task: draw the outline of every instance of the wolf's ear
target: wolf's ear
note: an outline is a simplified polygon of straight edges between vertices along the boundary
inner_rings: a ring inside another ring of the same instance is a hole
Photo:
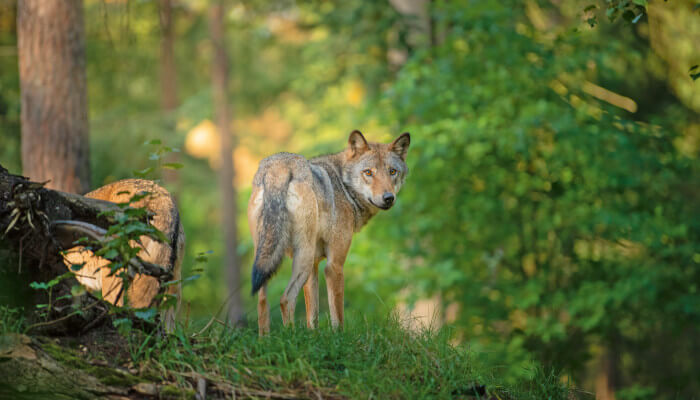
[[[361,154],[366,151],[369,147],[367,142],[362,133],[358,129],[351,132],[348,140],[349,148],[351,152],[351,156],[355,156]]]
[[[406,132],[402,134],[390,144],[389,149],[398,155],[401,159],[405,161],[406,156],[410,143],[410,133]]]

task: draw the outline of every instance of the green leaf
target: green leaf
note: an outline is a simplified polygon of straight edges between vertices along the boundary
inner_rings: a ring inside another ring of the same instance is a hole
[[[149,167],[141,170],[137,170],[133,171],[133,174],[138,177],[143,178],[148,177],[146,176],[154,171],[154,169],[153,167]]]
[[[689,74],[693,81],[694,81],[700,77],[700,65],[692,65],[689,70]]]
[[[73,285],[71,288],[71,294],[73,297],[77,297],[82,295],[86,293],[86,290],[84,286],[80,285]]]
[[[151,139],[153,140],[149,140],[145,142],[144,141],[144,145],[158,145],[162,144],[161,140],[157,139]]]
[[[611,7],[606,10],[606,15],[611,21],[614,20],[615,16],[617,10],[615,8]]]
[[[117,250],[113,249],[109,249],[101,256],[107,259],[112,260],[118,257],[119,254]]]
[[[646,8],[648,5],[648,0],[633,0],[634,4],[636,4],[638,5]]]
[[[72,276],[72,273],[68,272],[56,277],[48,282],[47,284],[49,288],[53,287],[67,277]]]
[[[160,305],[159,306],[160,309],[165,309],[177,306],[178,298],[177,296],[170,294],[164,294],[164,299]]]
[[[37,290],[47,290],[49,287],[46,283],[42,282],[31,282],[30,285],[31,288]]]
[[[134,312],[134,315],[138,318],[142,320],[152,322],[154,318],[158,311],[154,308],[147,308],[149,309],[139,310]]]
[[[209,251],[199,253],[195,258],[195,261],[199,263],[204,263],[208,261],[208,256],[214,253],[213,252],[212,250],[211,250],[207,250]]]
[[[152,193],[148,191],[142,191],[140,192],[135,194],[129,199],[129,203],[133,203],[145,198],[151,195]]]
[[[180,163],[165,163],[164,165],[163,163],[163,168],[176,170],[184,167],[184,165]]]
[[[131,330],[132,326],[132,321],[128,318],[121,318],[113,320],[113,326],[117,329],[120,334],[124,335],[128,334]]]
[[[71,265],[70,268],[71,271],[76,272],[80,271],[85,265],[85,263],[77,263]]]

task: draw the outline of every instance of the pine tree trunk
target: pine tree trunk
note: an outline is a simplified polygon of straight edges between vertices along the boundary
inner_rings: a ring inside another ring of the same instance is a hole
[[[160,7],[159,11],[161,32],[160,53],[160,70],[161,92],[161,108],[168,112],[175,110],[178,105],[176,63],[175,65],[174,46],[174,32],[173,9],[171,0],[160,0]]]
[[[232,155],[233,151],[232,134],[230,130],[230,122],[229,107],[227,95],[228,79],[228,58],[226,50],[224,27],[224,18],[225,12],[222,0],[215,0],[210,11],[209,20],[210,34],[214,49],[214,58],[212,68],[213,97],[216,120],[220,136],[221,166],[219,174],[219,186],[221,194],[222,219],[225,248],[225,264],[226,278],[229,295],[228,321],[234,325],[240,325],[243,321],[243,307],[240,292],[241,281],[240,274],[240,264],[237,254],[237,206],[235,189],[233,185],[234,171]]]
[[[75,193],[88,192],[90,185],[88,119],[85,60],[83,9],[81,0],[46,1],[42,0],[19,0],[17,9],[18,49],[21,101],[22,162],[24,175],[36,181],[49,181],[48,188]]]
[[[616,387],[618,386],[619,355],[615,341],[606,348],[601,356],[600,363],[596,378],[596,400],[615,400]]]
[[[177,73],[174,48],[175,38],[174,31],[173,0],[160,0],[159,7],[159,16],[161,32],[160,49],[160,84],[161,92],[160,94],[161,106],[166,124],[166,132],[174,136],[176,128],[175,112],[179,104],[177,90]],[[180,190],[179,171],[175,169],[165,169],[163,172],[163,180],[176,197]],[[167,155],[166,163],[179,163],[179,154],[174,152]]]

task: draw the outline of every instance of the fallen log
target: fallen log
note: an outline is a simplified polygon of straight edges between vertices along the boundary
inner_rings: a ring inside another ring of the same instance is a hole
[[[123,373],[118,370],[100,366],[76,365],[71,366],[67,363],[63,363],[58,354],[51,355],[40,344],[39,339],[17,334],[0,336],[0,376],[4,376],[0,384],[0,397],[5,398],[23,399],[44,398],[69,399],[93,399],[127,395],[129,391],[128,386],[113,384],[122,381],[126,383],[132,378],[128,373]],[[98,368],[102,376],[109,376],[104,382],[87,372]],[[60,349],[55,345],[45,347]],[[79,360],[76,356],[72,360]]]
[[[0,262],[0,274],[5,277],[13,277],[17,284],[26,286],[35,281],[38,289],[29,301],[30,305],[46,305],[40,313],[31,312],[27,315],[28,325],[34,333],[51,334],[75,334],[96,326],[96,322],[104,319],[113,306],[87,291],[75,290],[81,286],[65,265],[62,252],[75,246],[78,239],[85,237],[97,245],[106,240],[108,228],[124,215],[125,209],[111,202],[45,188],[43,183],[33,182],[23,176],[11,174],[0,164],[0,239],[2,247],[9,248],[18,254],[19,265]],[[134,256],[125,262],[128,267],[128,277],[133,280],[136,274],[155,277],[161,282],[173,280],[172,271]],[[55,284],[49,286],[40,284],[57,280]],[[29,307],[30,311],[36,311],[33,307]]]
[[[62,345],[58,340],[41,337],[31,337],[19,334],[0,335],[0,398],[15,399],[19,400],[43,398],[60,399],[95,399],[158,398],[165,399],[194,397],[194,392],[179,388],[172,383],[162,382],[157,379],[142,377],[136,369],[123,367],[114,361],[109,362],[99,357],[92,357],[89,349],[83,347],[84,353]]]

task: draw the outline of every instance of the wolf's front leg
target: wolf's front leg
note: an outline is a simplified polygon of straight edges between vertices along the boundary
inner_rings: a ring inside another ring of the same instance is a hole
[[[331,323],[334,328],[341,327],[341,329],[343,324],[344,292],[344,285],[343,264],[332,263],[329,261],[324,271],[326,280],[330,315],[331,319]]]
[[[314,265],[309,277],[304,287],[304,293],[307,322],[307,327],[310,329],[315,329],[318,324],[319,305],[318,280],[318,262],[314,262]]]
[[[327,250],[327,264],[324,271],[326,280],[331,323],[334,328],[342,327],[343,323],[344,305],[344,280],[343,267],[351,241],[351,236],[347,238],[338,238]]]
[[[259,335],[263,336],[269,333],[270,329],[270,325],[269,304],[267,300],[267,286],[265,283],[260,289],[258,293],[258,306],[257,304],[258,317]]]

